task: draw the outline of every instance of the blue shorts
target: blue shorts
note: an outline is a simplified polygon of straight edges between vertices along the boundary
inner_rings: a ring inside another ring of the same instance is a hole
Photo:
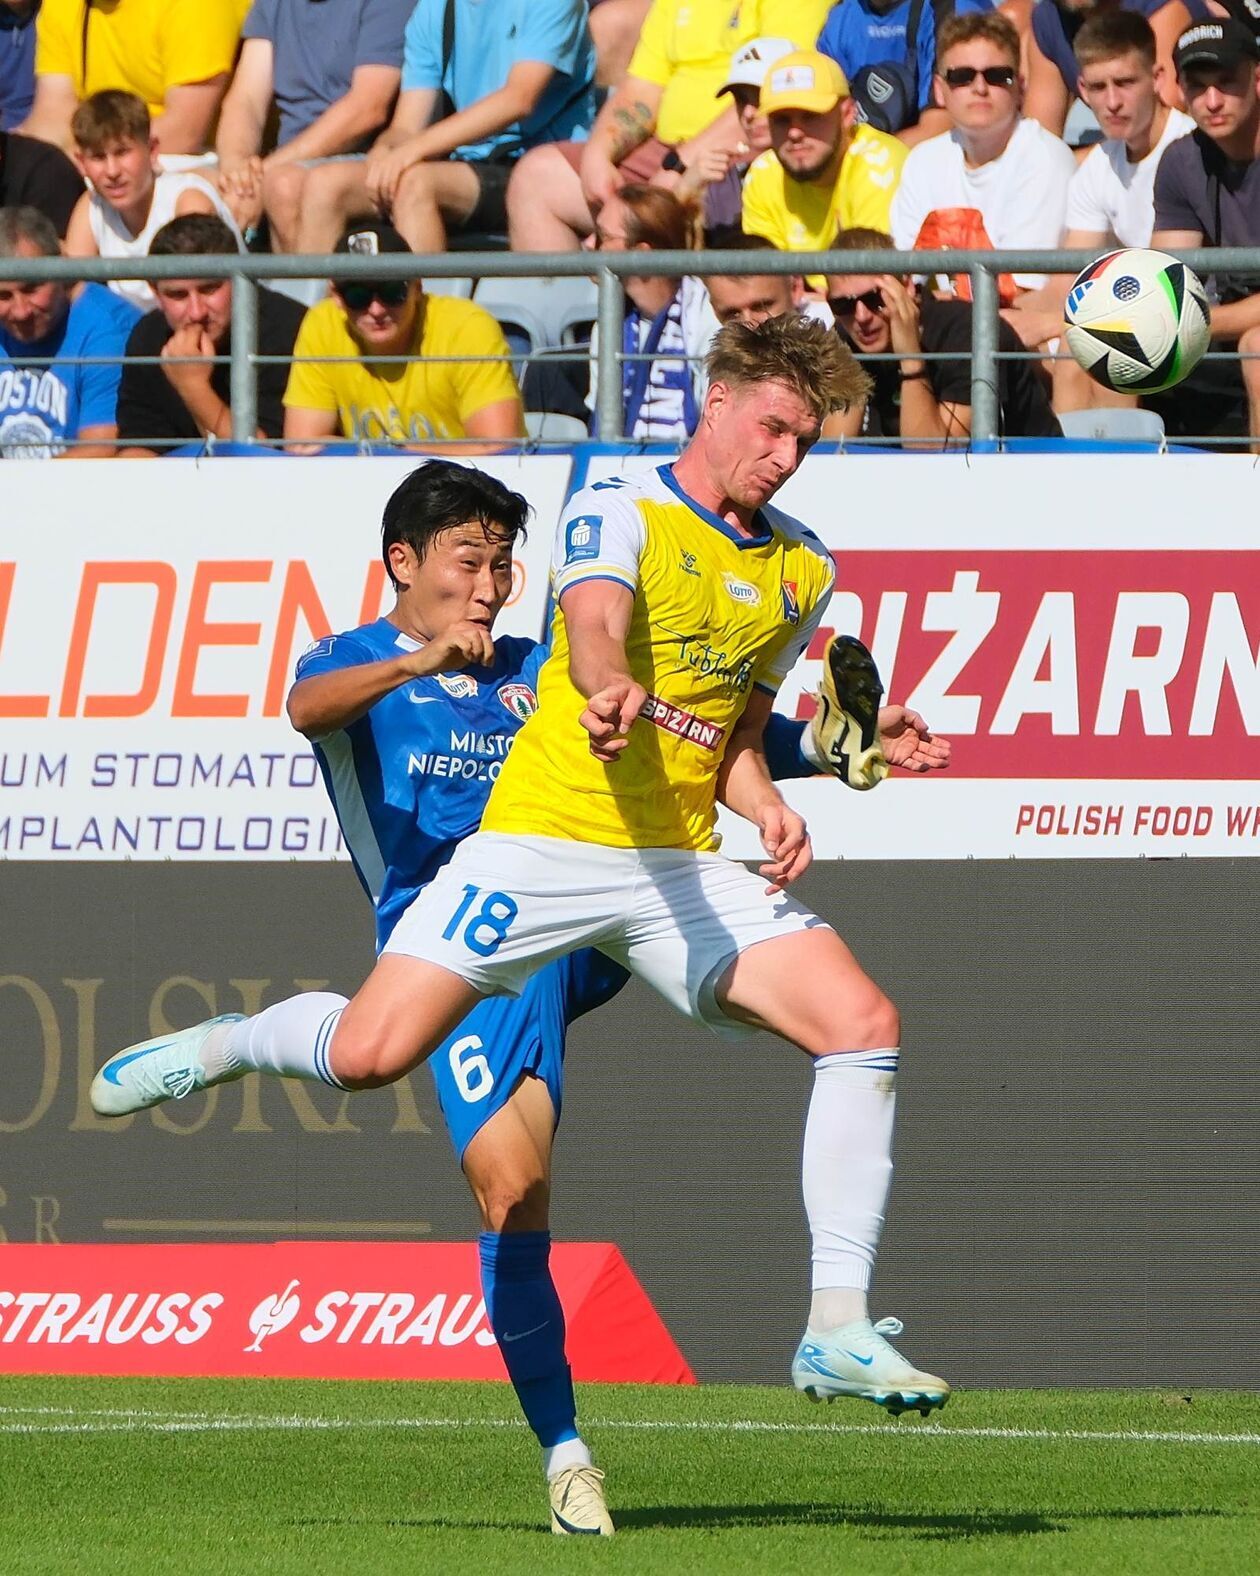
[[[545,965],[528,981],[518,997],[495,996],[484,999],[437,1048],[429,1059],[439,1104],[458,1159],[481,1127],[506,1104],[524,1074],[541,1078],[549,1090],[558,1123],[561,1110],[566,1025],[615,996],[629,979],[628,971],[593,949],[585,949]]]

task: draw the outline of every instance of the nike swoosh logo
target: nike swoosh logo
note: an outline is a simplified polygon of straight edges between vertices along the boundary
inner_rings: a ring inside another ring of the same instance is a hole
[[[143,1057],[164,1049],[173,1042],[164,1042],[160,1045],[150,1046],[144,1049],[119,1058],[109,1063],[103,1071],[103,1076],[107,1082],[118,1086],[120,1081],[118,1075],[125,1066]]]
[[[407,698],[413,704],[417,705],[429,703],[438,703],[439,697],[424,695],[418,695],[409,691]]]
[[[873,1356],[862,1357],[849,1349],[842,1349],[845,1355],[849,1356],[855,1361],[864,1366],[870,1366],[873,1362]]]
[[[512,1334],[505,1333],[501,1338],[502,1344],[507,1344],[524,1338],[543,1329],[549,1324],[550,1320],[544,1320],[540,1324],[525,1331]]]

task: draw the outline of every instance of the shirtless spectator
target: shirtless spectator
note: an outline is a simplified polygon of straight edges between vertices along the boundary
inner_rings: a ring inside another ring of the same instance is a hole
[[[1070,107],[1079,93],[1079,72],[1073,44],[1080,29],[1089,18],[1124,9],[1147,19],[1156,38],[1157,62],[1161,68],[1159,83],[1161,100],[1177,108],[1181,103],[1171,56],[1176,39],[1194,18],[1206,15],[1206,0],[1111,0],[1038,0],[1032,11],[1028,40],[1026,114],[1056,135],[1062,135]]]
[[[1013,25],[998,12],[947,17],[939,34],[937,88],[953,129],[910,150],[892,206],[892,233],[898,250],[1057,248],[1062,236],[1069,183],[1076,169],[1075,158],[1061,139],[1021,113],[1022,83],[1019,74],[1019,38]],[[1061,304],[1045,274],[1001,274],[998,281],[1005,315],[1025,345],[1036,345],[1056,336],[1061,327]],[[953,294],[970,300],[969,278],[963,273],[952,280]]]
[[[1153,248],[1174,251],[1199,247],[1257,247],[1260,243],[1260,49],[1254,30],[1235,19],[1198,23],[1182,34],[1173,55],[1179,82],[1197,130],[1168,147],[1155,174]],[[1180,385],[1164,394],[1145,398],[1142,403],[1158,411],[1170,436],[1231,438],[1248,433],[1253,451],[1260,448],[1260,360],[1205,361]],[[1244,356],[1260,354],[1260,284],[1255,277],[1219,273],[1206,282],[1213,302],[1210,321],[1213,352],[1237,350]]]
[[[404,31],[415,0],[342,0],[335,6],[303,0],[254,0],[244,27],[241,56],[224,103],[217,138],[220,188],[243,231],[257,227],[265,209],[270,225],[273,251],[295,250],[305,184],[312,163],[362,153],[389,119],[401,78]],[[264,156],[265,138],[273,106],[278,114],[278,144]]]
[[[654,181],[670,185],[700,158],[736,159],[742,142],[736,107],[717,98],[728,77],[732,53],[757,37],[782,35],[799,48],[812,47],[828,9],[828,0],[747,0],[736,6],[729,0],[653,0],[626,76],[605,103],[587,143],[553,144],[536,148],[519,160],[508,189],[509,234],[514,251],[573,251],[592,233],[594,214],[622,184]]]
[[[35,99],[21,131],[70,150],[72,144],[71,121],[79,102],[104,89],[122,89],[137,94],[148,106],[154,136],[167,168],[186,167],[190,157],[205,154],[230,77],[245,7],[243,0],[127,0],[111,5],[85,4],[85,0],[42,0],[37,21]]]
[[[391,123],[364,161],[335,161],[310,171],[304,188],[297,251],[327,253],[352,218],[388,217],[415,252],[444,252],[448,229],[501,232],[507,225],[505,198],[509,175],[524,149],[586,134],[595,116],[594,57],[584,0],[498,0],[492,5],[455,0],[449,61],[444,61],[444,27],[449,0],[418,0],[406,28],[401,90]],[[445,88],[450,113],[442,114],[438,101]]]
[[[1195,130],[1192,118],[1160,101],[1157,89],[1161,69],[1156,62],[1156,42],[1149,24],[1133,11],[1108,10],[1093,15],[1078,32],[1074,49],[1080,69],[1079,92],[1099,121],[1105,140],[1091,148],[1073,175],[1069,187],[1064,248],[1100,253],[1112,247],[1148,247],[1154,224],[1154,184],[1160,161],[1169,144]],[[1071,357],[1060,357],[1054,366],[1054,404],[1058,412],[1135,403],[1133,398],[1101,387]],[[1064,298],[1072,280],[1068,275],[1058,280]]]

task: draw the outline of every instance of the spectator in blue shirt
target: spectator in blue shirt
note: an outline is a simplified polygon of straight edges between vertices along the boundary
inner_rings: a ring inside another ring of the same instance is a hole
[[[273,251],[295,251],[304,192],[313,163],[361,153],[388,121],[401,79],[404,29],[414,0],[337,0],[336,5],[312,0],[254,0],[244,26],[241,56],[224,102],[217,138],[221,190],[243,232],[256,227],[265,208],[270,225]],[[273,102],[278,113],[277,146],[264,157],[262,149]]]
[[[39,9],[39,0],[0,0],[0,131],[11,131],[23,122],[29,113],[34,99],[35,20]]]
[[[817,43],[818,50],[836,60],[848,80],[860,118],[878,130],[896,135],[909,146],[950,130],[950,118],[934,99],[933,80],[936,64],[936,34],[940,21],[950,14],[993,10],[993,0],[840,0],[830,11]],[[907,42],[913,19],[914,48]]]
[[[377,215],[389,218],[415,252],[445,251],[447,226],[489,232],[507,231],[505,196],[509,174],[521,153],[543,142],[583,140],[595,116],[595,60],[585,0],[454,0],[449,50],[443,33],[448,0],[419,0],[407,26],[401,93],[392,122],[364,164],[330,165],[313,173],[305,193],[298,251],[327,253],[350,220]]]
[[[117,397],[125,344],[140,311],[103,285],[86,284],[70,287],[58,282],[6,281],[0,277],[0,455],[5,458],[110,457],[115,453]],[[5,258],[50,258],[61,254],[54,224],[35,207],[0,208],[0,276]],[[81,358],[98,364],[79,365]]]

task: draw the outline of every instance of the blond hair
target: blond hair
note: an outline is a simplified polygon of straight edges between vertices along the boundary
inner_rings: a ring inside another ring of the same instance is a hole
[[[996,11],[953,13],[946,17],[938,30],[936,42],[936,71],[941,74],[943,58],[949,50],[959,45],[981,40],[991,43],[1006,55],[1018,73],[1020,63],[1020,43],[1019,34],[1014,25],[1004,14]]]
[[[705,362],[710,382],[742,387],[773,381],[782,383],[795,392],[819,421],[838,410],[843,411],[864,401],[873,389],[873,382],[835,332],[798,311],[769,318],[754,327],[735,320],[724,325],[715,336]]]

